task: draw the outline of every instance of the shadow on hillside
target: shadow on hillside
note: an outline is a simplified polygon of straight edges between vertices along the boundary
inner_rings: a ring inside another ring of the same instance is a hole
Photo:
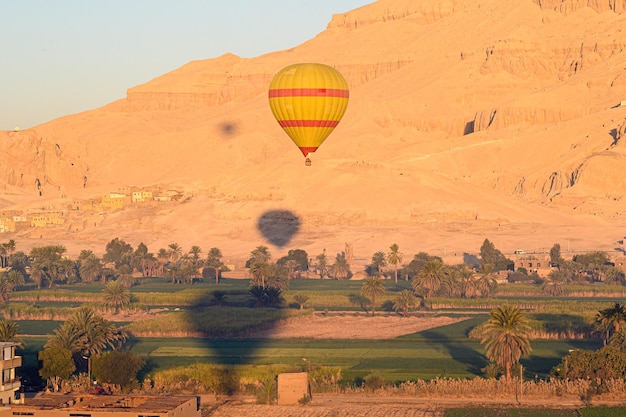
[[[218,126],[220,132],[225,136],[233,136],[238,133],[238,126],[236,122],[225,122],[227,121],[220,123]]]
[[[257,228],[262,235],[270,242],[274,245],[280,247],[285,247],[299,231],[301,226],[301,221],[298,215],[291,211],[287,210],[270,210],[262,214],[257,221]]]

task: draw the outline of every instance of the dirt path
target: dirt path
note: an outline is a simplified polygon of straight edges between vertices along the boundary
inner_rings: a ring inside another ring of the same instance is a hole
[[[221,417],[243,417],[258,416],[287,417],[443,417],[445,409],[469,407],[512,408],[533,408],[574,409],[586,406],[582,401],[557,397],[548,399],[522,398],[517,402],[514,397],[501,399],[469,398],[434,398],[400,397],[336,394],[319,394],[314,396],[313,401],[305,406],[297,405],[290,406],[264,405],[253,404],[251,397],[247,402],[239,401],[228,402],[207,410],[202,416]],[[626,400],[608,400],[604,401],[594,401],[593,406],[623,406]]]

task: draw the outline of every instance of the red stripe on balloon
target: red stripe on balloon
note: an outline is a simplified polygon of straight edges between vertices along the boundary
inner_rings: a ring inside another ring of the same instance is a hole
[[[334,128],[338,125],[339,121],[327,120],[278,120],[280,126],[284,128],[289,127],[315,127],[326,128],[330,127]]]
[[[310,153],[314,152],[319,148],[317,147],[299,147],[299,148],[305,157]]]
[[[294,88],[290,89],[273,89],[269,90],[269,98],[286,97],[330,97],[349,98],[349,90],[341,89],[310,88]]]

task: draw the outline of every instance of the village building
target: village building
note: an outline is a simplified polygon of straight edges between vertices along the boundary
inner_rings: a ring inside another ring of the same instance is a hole
[[[127,203],[127,195],[118,193],[110,193],[102,196],[101,204],[104,208],[115,209],[122,209]]]
[[[143,202],[150,201],[153,199],[153,195],[151,191],[136,191],[132,192],[132,202]]]
[[[549,253],[527,253],[523,253],[515,254],[513,259],[514,263],[514,269],[516,272],[520,268],[524,268],[529,274],[536,273],[538,276],[543,277],[547,276],[552,270],[550,261],[551,261]]]
[[[0,233],[7,233],[21,231],[27,229],[31,225],[26,217],[19,215],[13,215],[9,217],[4,217],[0,218]]]
[[[21,404],[14,404],[0,409],[0,417],[17,416],[62,417],[122,417],[126,416],[139,417],[201,417],[199,396],[164,396],[130,395],[54,394],[46,394],[32,398],[27,399]]]
[[[96,200],[82,200],[78,199],[73,201],[70,205],[70,209],[76,211],[92,211],[97,210],[101,208],[101,202]]]
[[[117,193],[122,194],[129,195],[131,192],[133,187],[129,185],[125,185],[118,188]]]
[[[22,357],[16,356],[15,351],[17,344],[13,342],[0,342],[0,353],[1,351],[0,364],[1,379],[0,390],[0,404],[14,404],[20,402],[19,391],[21,384],[20,380],[16,374],[16,370],[22,363]]]
[[[155,196],[153,197],[154,201],[165,202],[173,201],[171,196],[163,195],[165,196]]]
[[[49,225],[59,225],[65,223],[65,219],[62,212],[51,212],[49,213],[41,213],[34,215],[30,218],[30,226],[35,228],[40,227],[45,227]]]

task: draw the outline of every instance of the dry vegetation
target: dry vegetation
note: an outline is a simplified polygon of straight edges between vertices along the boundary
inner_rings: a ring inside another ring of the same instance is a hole
[[[270,330],[262,330],[250,333],[250,337],[293,338],[347,339],[388,339],[454,323],[465,320],[465,318],[458,317],[454,318],[434,315],[401,317],[397,315],[379,315],[372,317],[361,313],[329,314],[318,313],[307,316],[291,318],[281,322]]]

